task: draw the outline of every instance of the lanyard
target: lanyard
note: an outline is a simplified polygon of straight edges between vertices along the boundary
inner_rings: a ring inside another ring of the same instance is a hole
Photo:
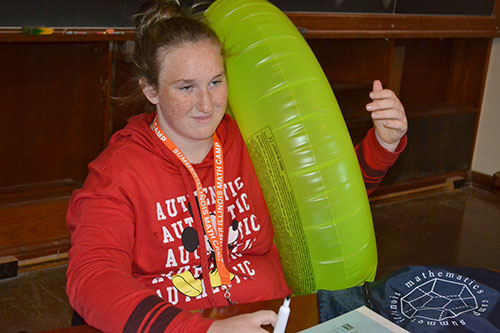
[[[224,214],[224,166],[222,145],[216,133],[213,134],[214,175],[216,200],[216,207],[215,211],[216,221],[216,230],[212,225],[209,211],[207,205],[207,201],[205,193],[203,189],[201,181],[194,168],[181,151],[164,133],[160,128],[155,116],[153,124],[153,131],[157,136],[174,154],[183,164],[190,173],[195,183],[199,203],[205,232],[215,253],[215,258],[222,285],[230,286],[231,282],[229,272],[224,264],[223,257]]]

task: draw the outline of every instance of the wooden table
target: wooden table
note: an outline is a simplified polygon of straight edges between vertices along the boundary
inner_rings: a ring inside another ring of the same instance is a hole
[[[311,295],[297,296],[291,298],[290,307],[291,311],[287,327],[287,332],[296,332],[311,327],[319,323],[317,300],[316,294]],[[277,313],[284,299],[277,299],[245,304],[236,304],[226,307],[206,309],[200,311],[203,317],[221,319],[227,318],[235,315],[254,312],[258,310],[272,310]],[[76,327],[70,327],[62,329],[47,331],[44,332],[63,333],[98,333],[99,331],[88,326],[78,326]],[[269,331],[272,331],[272,326],[263,327]]]
[[[291,298],[290,307],[290,315],[287,326],[287,332],[296,332],[318,324],[319,320],[316,294],[311,295],[297,296]],[[226,307],[201,310],[202,317],[222,319],[240,314],[253,312],[266,309],[275,311],[277,314],[280,307],[283,303],[283,299],[276,299],[278,300],[273,300],[244,304],[238,304]],[[268,329],[272,331],[272,329],[269,325]]]

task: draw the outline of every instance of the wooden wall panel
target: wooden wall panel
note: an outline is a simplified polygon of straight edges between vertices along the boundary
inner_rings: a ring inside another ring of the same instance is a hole
[[[87,173],[87,163],[96,156],[104,146],[103,138],[106,92],[108,43],[0,43],[0,72],[2,76],[0,83],[1,98],[0,103],[0,130],[1,154],[3,161],[0,165],[0,187],[54,181],[64,179],[71,179],[82,182]]]
[[[481,39],[458,39],[454,41],[453,52],[453,58],[447,95],[447,100],[449,104],[472,108],[476,110],[480,109],[481,100],[484,83],[489,50],[489,46],[490,40],[483,38]]]
[[[447,95],[447,88],[450,77],[453,44],[453,40],[447,39],[411,39],[409,40],[398,40],[397,45],[405,48],[405,55],[403,71],[401,81],[400,97],[406,107],[410,109],[415,106],[426,106],[445,103]]]
[[[64,238],[68,238],[69,234],[64,222],[69,198],[66,197],[57,201],[29,203],[28,204],[9,207],[0,207],[0,215],[2,219],[0,226],[0,252],[2,248],[13,248],[20,247],[27,244],[47,242],[55,241]]]
[[[389,76],[388,70],[390,65],[390,58],[392,41],[383,39],[351,39],[341,40],[309,39],[308,42],[322,66],[323,69],[328,77],[334,79],[333,84],[344,82],[371,82],[374,78],[378,78],[387,83]]]
[[[304,34],[306,38],[320,38],[324,39],[345,38],[429,38],[486,37],[490,38],[500,35],[500,7],[496,1],[495,15],[482,17],[474,16],[448,15],[387,15],[320,13],[288,12],[288,16],[291,20]]]
[[[87,174],[87,164],[103,150],[110,133],[124,126],[128,117],[144,110],[133,106],[123,106],[114,101],[110,104],[109,87],[113,86],[113,96],[121,96],[124,92],[122,88],[130,77],[130,63],[117,51],[111,59],[110,45],[121,43],[105,41],[105,36],[87,35],[69,37],[60,33],[44,37],[19,35],[13,40],[0,37],[0,72],[2,76],[0,83],[0,153],[3,159],[0,170],[0,255],[14,254],[25,258],[67,250],[69,242],[65,224],[67,202],[72,189],[79,187]],[[371,35],[372,28],[384,20],[373,23],[364,33],[369,39],[360,39],[356,32],[342,31],[340,35],[321,32],[317,35],[306,33],[309,43],[321,64],[334,90],[354,143],[359,142],[371,125],[371,120],[365,108],[373,79],[380,79],[385,86],[397,91],[406,108],[409,121],[409,145],[398,162],[389,172],[383,184],[398,186],[405,183],[412,183],[414,187],[433,179],[439,179],[448,174],[463,174],[470,169],[470,159],[475,132],[475,124],[483,89],[490,38],[455,38],[469,32],[453,32],[454,38],[419,38],[419,32],[395,34],[399,39],[388,39],[386,34]],[[328,15],[321,24],[337,24]],[[348,39],[326,39],[329,35]],[[425,37],[433,37],[434,33],[424,32]]]
[[[335,94],[354,143],[360,142],[371,125],[371,119],[364,106],[370,101],[368,94],[372,88],[373,79],[380,79],[386,87],[391,84],[391,65],[393,41],[382,39],[350,40],[309,39],[308,42],[325,72]]]
[[[109,88],[111,77],[111,60],[108,42],[16,42],[12,43],[0,43],[0,72],[2,76],[0,83],[0,135],[2,163],[0,163],[0,248],[0,255],[14,254],[19,258],[27,258],[65,251],[69,248],[69,236],[66,226],[66,213],[69,197],[73,189],[80,187],[88,172],[87,164],[103,150],[109,127]]]
[[[470,169],[470,157],[472,153],[475,124],[475,112],[460,111],[446,113],[437,109],[436,116],[409,118],[408,141],[408,147],[401,155],[397,162],[388,172],[382,184],[387,185],[405,181],[422,179],[460,171],[464,172]]]
[[[368,94],[371,90],[371,80],[378,78],[386,82],[385,86],[397,91],[400,98],[405,106],[409,121],[408,146],[406,150],[384,180],[383,186],[429,178],[435,178],[441,175],[467,171],[470,167],[470,159],[474,137],[476,115],[479,109],[488,51],[488,39],[415,39],[387,40],[383,39],[361,40],[328,40],[314,39],[308,41],[318,58],[333,88],[354,144],[360,142],[372,124],[369,114],[365,110],[365,104],[369,101]]]

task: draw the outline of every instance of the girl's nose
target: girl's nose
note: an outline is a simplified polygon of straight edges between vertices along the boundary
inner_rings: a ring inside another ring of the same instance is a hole
[[[198,104],[198,110],[205,113],[209,113],[212,111],[213,105],[212,101],[212,97],[209,91],[207,90],[203,90],[200,94],[200,96]]]

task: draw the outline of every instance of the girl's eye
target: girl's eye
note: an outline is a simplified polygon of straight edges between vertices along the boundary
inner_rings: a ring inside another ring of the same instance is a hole
[[[217,86],[223,81],[221,80],[216,80],[211,82],[211,86]]]

